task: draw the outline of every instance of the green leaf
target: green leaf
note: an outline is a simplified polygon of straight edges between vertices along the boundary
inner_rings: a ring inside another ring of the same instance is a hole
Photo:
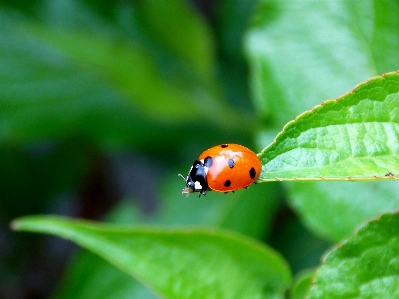
[[[391,174],[399,173],[399,110],[399,72],[393,72],[372,79],[355,87],[352,91],[334,100],[325,101],[320,105],[302,114],[293,121],[289,122],[276,137],[274,142],[259,155],[263,165],[262,173],[259,180],[266,181],[290,179],[295,180],[343,180],[354,179],[358,180],[367,179],[390,179],[395,178]]]
[[[59,217],[36,216],[18,219],[11,225],[14,229],[26,231],[49,233],[71,240],[101,256],[120,269],[152,287],[155,292],[166,298],[282,298],[284,292],[290,283],[290,273],[284,261],[272,250],[241,236],[217,230],[193,229],[170,230],[143,228],[135,228],[129,229],[112,226],[107,226],[85,221],[75,221]]]
[[[71,298],[80,299],[95,299],[99,298],[116,299],[130,298],[147,299],[157,298],[154,293],[141,283],[125,272],[118,269],[108,262],[99,256],[89,251],[82,249],[68,261],[67,267],[61,280],[51,298],[54,299],[67,299]],[[108,215],[105,220],[108,223],[123,225],[136,225],[140,223],[144,223],[146,219],[138,207],[132,204],[133,200],[129,198],[119,203],[118,203]],[[115,285],[119,286],[116,289]]]
[[[114,299],[127,299],[131,298],[140,299],[153,299],[158,298],[151,291],[129,275],[112,266],[108,262],[96,255],[87,251],[77,253],[68,264],[68,268],[64,274],[61,283],[51,298],[56,299],[95,299],[99,298]]]
[[[282,126],[305,110],[328,98],[335,98],[360,82],[372,76],[398,69],[399,57],[395,51],[399,46],[399,19],[396,13],[399,6],[395,1],[362,2],[352,1],[323,1],[316,4],[309,0],[292,2],[287,0],[277,1],[260,1],[256,10],[251,28],[248,33],[246,43],[252,71],[252,87],[259,113],[267,125],[259,135],[260,144],[269,144]]]
[[[358,232],[350,238],[327,254],[324,259],[323,264],[316,273],[313,284],[307,298],[311,299],[324,298],[341,298],[339,299],[352,298],[364,299],[369,298],[398,298],[399,294],[399,262],[398,258],[399,244],[399,213],[382,215],[380,218],[372,221],[360,228]]]
[[[256,105],[265,125],[259,133],[258,144],[266,145],[272,142],[278,132],[286,123],[323,100],[335,98],[349,90],[358,83],[376,75],[398,69],[399,57],[396,50],[399,46],[399,18],[397,13],[399,6],[397,1],[320,1],[316,4],[312,0],[296,1],[271,1],[260,1],[255,13],[252,25],[247,35],[246,46],[252,70],[252,88]],[[289,193],[288,199],[309,229],[318,235],[330,240],[339,240],[350,234],[357,225],[381,213],[397,208],[397,184],[392,182],[380,182],[371,184],[317,183],[308,184],[302,183],[284,185]],[[285,180],[307,176],[315,180],[324,175],[325,164],[318,169],[311,166],[312,173],[307,173],[307,168],[298,168],[295,174],[287,171],[282,174],[277,173],[279,165],[275,165],[271,173],[264,172],[266,180],[272,180],[275,176]],[[315,158],[315,155],[306,155],[312,150],[320,150],[316,147],[304,150],[291,156],[289,151],[285,153],[286,161],[276,161],[306,165],[303,160]],[[353,161],[341,166],[340,180],[355,175]],[[331,131],[325,139],[329,137],[343,140],[336,144],[345,151],[345,139]],[[380,173],[382,165],[377,165],[368,175],[383,176],[389,172]],[[373,144],[380,145],[381,139],[368,145],[366,149],[379,153]],[[379,122],[367,131],[370,135],[382,124]],[[314,137],[310,136],[308,142],[318,142],[321,136]],[[305,134],[304,129],[298,126],[298,138]],[[314,117],[311,112],[307,112],[303,117]],[[363,160],[358,157],[353,158],[358,161],[363,166]],[[293,143],[301,140],[295,137]],[[298,146],[293,151],[300,151]]]
[[[254,238],[264,238],[269,232],[273,216],[279,202],[276,184],[259,184],[248,189],[228,194],[213,193],[208,196],[199,198],[194,195],[182,200],[182,196],[176,196],[176,191],[181,189],[182,180],[176,180],[175,171],[166,174],[158,191],[162,196],[157,211],[152,217],[144,216],[133,203],[132,197],[117,205],[106,219],[106,222],[135,225],[142,224],[155,224],[165,226],[191,226],[195,225],[219,227],[232,230]],[[96,255],[86,251],[78,254],[68,266],[64,276],[53,298],[59,299],[68,298],[83,299],[108,298],[152,298],[151,292],[143,285],[138,283],[124,272],[120,271]],[[101,289],[93,287],[99,277],[101,281]],[[117,291],[113,285],[118,284]],[[268,194],[267,199],[263,194]]]
[[[300,215],[305,224],[316,234],[328,240],[337,242],[350,235],[358,225],[381,214],[399,209],[399,202],[398,198],[399,190],[399,185],[395,182],[370,182],[364,183],[342,182],[322,182],[309,184],[302,183],[286,184],[289,194],[288,199],[290,203]]]

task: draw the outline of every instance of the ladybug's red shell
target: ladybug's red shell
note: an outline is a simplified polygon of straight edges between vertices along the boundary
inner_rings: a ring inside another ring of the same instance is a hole
[[[234,144],[224,144],[210,148],[205,151],[199,156],[199,160],[202,160],[209,156],[213,158],[213,163],[209,168],[206,177],[209,188],[216,191],[225,192],[237,190],[248,186],[257,180],[261,171],[261,164],[260,160],[255,153],[242,145]]]
[[[243,146],[236,144],[223,144],[211,148],[203,152],[193,164],[186,178],[186,184],[187,188],[183,189],[183,193],[198,192],[205,195],[207,190],[212,190],[222,192],[234,191],[243,188],[247,187],[258,179],[262,166],[260,160],[254,152]]]

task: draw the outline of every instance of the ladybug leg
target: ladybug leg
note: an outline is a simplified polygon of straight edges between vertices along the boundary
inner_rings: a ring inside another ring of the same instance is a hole
[[[201,190],[199,193],[199,198],[202,194],[203,195],[205,196],[207,192],[208,191],[204,189],[205,190]]]

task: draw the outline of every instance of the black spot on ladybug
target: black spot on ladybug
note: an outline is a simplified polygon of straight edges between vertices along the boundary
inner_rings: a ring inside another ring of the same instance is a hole
[[[231,185],[231,181],[230,180],[226,180],[224,184],[225,187],[229,187]]]
[[[209,168],[212,166],[213,162],[213,161],[212,157],[209,156],[205,158],[204,161],[204,166],[205,166]]]
[[[224,148],[228,147],[228,144],[222,144],[221,147]]]
[[[234,160],[230,158],[228,161],[228,164],[229,168],[233,168],[235,165]]]
[[[249,172],[250,178],[253,179],[255,178],[256,174],[256,170],[252,167]]]

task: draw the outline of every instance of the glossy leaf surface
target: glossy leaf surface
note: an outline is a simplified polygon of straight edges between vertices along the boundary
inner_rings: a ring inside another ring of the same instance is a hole
[[[138,207],[132,204],[132,198],[129,198],[115,208],[105,221],[117,224],[130,225],[154,224],[171,227],[192,226],[209,226],[229,229],[254,238],[261,238],[268,234],[270,229],[271,218],[277,207],[277,186],[273,184],[260,184],[252,187],[247,190],[241,190],[233,194],[212,194],[206,197],[206,204],[202,198],[198,198],[194,194],[187,198],[176,197],[176,190],[181,190],[181,183],[174,175],[164,182],[164,187],[159,188],[164,198],[160,203],[159,210],[154,217],[146,217],[139,211]],[[117,269],[112,265],[93,253],[84,250],[73,258],[57,290],[52,298],[57,299],[67,299],[72,298],[79,299],[114,298],[154,298],[155,294],[144,285],[136,281],[124,272]],[[98,283],[96,279],[101,279],[101,289],[92,287]],[[119,285],[117,290],[115,284]],[[266,198],[263,194],[268,194]]]
[[[274,142],[259,155],[263,165],[263,170],[259,180],[274,180],[279,179],[306,180],[313,179],[322,180],[375,179],[392,179],[394,174],[399,172],[399,101],[399,72],[393,72],[372,79],[355,87],[352,91],[334,100],[329,100],[302,114],[293,121],[288,123],[277,136]]]
[[[322,265],[316,273],[313,284],[307,298],[311,299],[326,298],[338,298],[342,299],[349,298],[357,298],[361,299],[370,298],[397,298],[399,295],[398,281],[399,271],[399,263],[397,253],[399,249],[399,214],[385,214],[379,219],[374,220],[361,227],[358,232],[336,248],[327,254]]]
[[[37,216],[33,217],[21,218],[13,223],[13,228],[19,230],[48,233],[56,235],[75,242],[99,255],[117,267],[148,285],[157,293],[166,298],[282,298],[284,290],[290,285],[290,274],[286,264],[274,251],[246,238],[222,231],[194,229],[168,230],[145,228],[128,229],[82,221],[75,221],[58,217]]]

